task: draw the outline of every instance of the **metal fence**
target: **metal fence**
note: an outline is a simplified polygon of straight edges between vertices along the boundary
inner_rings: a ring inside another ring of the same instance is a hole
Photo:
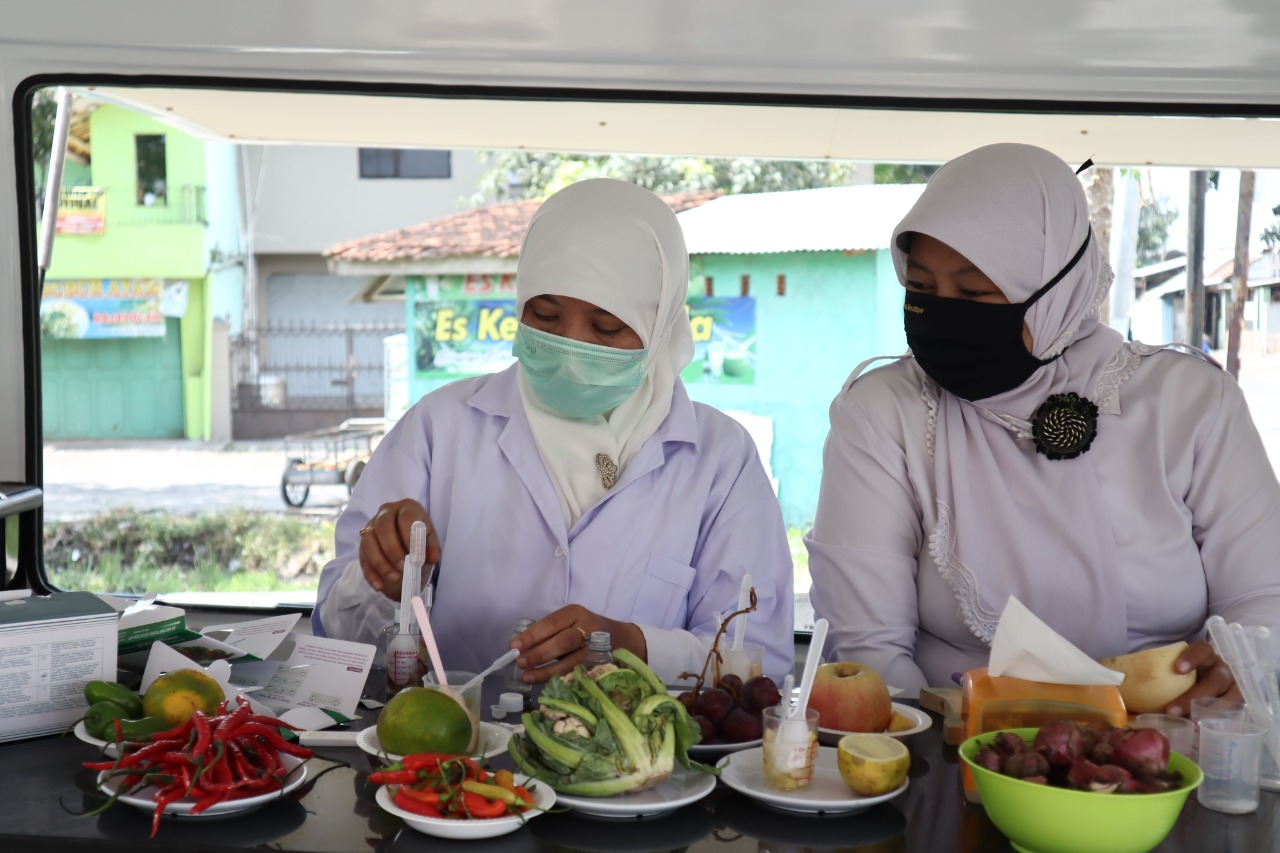
[[[245,331],[231,341],[231,366],[234,385],[232,408],[238,412],[265,411],[310,411],[343,412],[349,417],[362,410],[384,408],[384,338],[405,332],[403,324],[389,323],[343,324],[272,323]]]

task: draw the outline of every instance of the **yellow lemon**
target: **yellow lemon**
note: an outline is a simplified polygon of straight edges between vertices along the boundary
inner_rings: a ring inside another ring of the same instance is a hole
[[[187,721],[197,709],[210,716],[214,715],[224,698],[223,690],[216,680],[202,671],[191,669],[181,669],[168,672],[159,677],[148,687],[143,696],[143,709],[145,716],[161,718],[172,727]]]
[[[902,714],[895,711],[893,714],[887,731],[891,733],[895,733],[909,730],[915,727],[916,723]]]
[[[841,777],[852,790],[863,796],[877,796],[891,792],[901,786],[907,775],[910,765],[910,753],[901,741],[883,734],[857,733],[844,736],[838,743],[838,766]]]

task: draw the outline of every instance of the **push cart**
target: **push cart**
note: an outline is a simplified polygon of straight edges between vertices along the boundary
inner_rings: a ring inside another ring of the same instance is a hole
[[[284,437],[286,464],[281,483],[281,496],[286,505],[299,508],[305,504],[312,485],[330,484],[337,485],[345,484],[350,495],[369,458],[385,430],[385,421],[380,418],[356,418],[343,421],[338,427],[301,433]]]

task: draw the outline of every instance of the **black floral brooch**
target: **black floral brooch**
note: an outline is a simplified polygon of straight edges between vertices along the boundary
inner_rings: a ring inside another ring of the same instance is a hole
[[[1045,454],[1050,460],[1073,459],[1088,451],[1097,434],[1098,407],[1091,401],[1074,393],[1050,395],[1037,410],[1032,420],[1032,435],[1037,452]]]

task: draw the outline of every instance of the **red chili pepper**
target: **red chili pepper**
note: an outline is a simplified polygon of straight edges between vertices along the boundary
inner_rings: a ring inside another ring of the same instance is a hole
[[[227,796],[225,792],[214,792],[207,795],[200,799],[190,811],[189,815],[194,816],[202,813],[210,807],[224,800]]]
[[[153,839],[157,833],[161,818],[167,805],[184,796],[185,788],[179,783],[174,783],[158,791],[155,796],[156,802],[150,838]]]
[[[157,741],[179,739],[185,739],[192,730],[194,724],[193,719],[189,718],[181,724],[169,730],[152,734],[149,739],[153,743]]]
[[[479,795],[464,791],[462,799],[464,811],[472,817],[485,819],[499,816],[505,813],[507,804],[501,800],[489,800]]]
[[[368,778],[371,783],[378,784],[396,784],[407,785],[419,781],[420,775],[427,775],[427,771],[415,771],[404,769],[398,770],[382,770],[371,773]]]
[[[214,734],[215,740],[225,740],[238,728],[251,717],[251,707],[247,701],[241,698],[241,703],[237,709],[222,720]]]
[[[240,744],[230,740],[227,744],[227,748],[231,756],[236,774],[242,778],[255,778],[261,774],[261,770],[253,766],[245,754]]]
[[[421,816],[439,818],[443,817],[441,811],[434,805],[419,801],[405,795],[403,787],[393,795],[393,802],[402,809]]]
[[[397,790],[416,801],[432,805],[438,805],[441,800],[441,794],[436,790],[431,788],[420,790],[408,785],[403,785]]]
[[[277,751],[303,758],[309,758],[313,756],[313,751],[308,748],[286,741],[276,728],[266,724],[255,722],[247,722],[238,728],[235,735],[242,739],[249,737],[256,737]]]
[[[190,752],[191,759],[198,764],[203,762],[212,740],[212,729],[207,716],[197,708],[192,714],[193,726],[196,733],[196,740]]]

